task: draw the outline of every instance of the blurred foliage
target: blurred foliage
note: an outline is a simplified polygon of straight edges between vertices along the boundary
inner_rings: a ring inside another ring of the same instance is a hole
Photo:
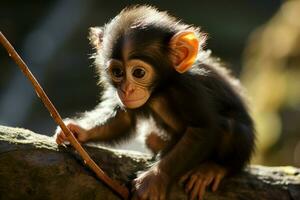
[[[251,99],[253,113],[256,123],[258,135],[258,149],[256,162],[276,165],[289,164],[300,166],[300,19],[300,0],[294,0],[285,2],[275,16],[266,24],[253,33],[246,48],[244,69],[242,73],[242,79],[249,92]]]

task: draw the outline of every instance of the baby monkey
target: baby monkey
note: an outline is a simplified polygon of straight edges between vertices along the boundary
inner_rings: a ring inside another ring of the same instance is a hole
[[[171,184],[180,181],[185,185],[185,191],[189,194],[191,199],[197,198],[202,199],[207,187],[211,187],[215,191],[223,177],[240,171],[250,159],[255,145],[255,133],[253,123],[241,94],[241,89],[237,80],[230,76],[229,71],[222,67],[203,47],[206,37],[198,28],[184,23],[166,13],[149,6],[135,6],[123,10],[107,24],[102,27],[91,28],[89,39],[96,52],[94,56],[96,69],[99,76],[99,83],[104,89],[100,103],[94,110],[84,113],[78,118],[65,120],[69,128],[81,143],[92,141],[97,141],[109,144],[115,144],[129,139],[134,134],[138,118],[152,118],[160,129],[169,137],[163,137],[155,132],[149,133],[145,141],[147,145],[157,155],[157,161],[147,170],[140,174],[132,183],[134,192],[133,199],[150,200],[163,200],[168,199],[168,189]],[[62,130],[57,130],[56,141],[59,145],[68,140]]]

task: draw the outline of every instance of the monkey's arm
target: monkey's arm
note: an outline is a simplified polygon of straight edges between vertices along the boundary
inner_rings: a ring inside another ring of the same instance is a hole
[[[101,102],[94,110],[83,113],[80,117],[73,119],[65,119],[64,121],[80,142],[86,142],[92,140],[96,140],[113,144],[113,143],[123,139],[127,138],[132,129],[135,127],[135,118],[128,112],[126,112],[120,108],[119,108],[117,100],[112,94],[111,96],[111,91],[105,91]],[[67,140],[65,136],[64,138],[64,134],[59,127],[56,131],[57,138],[56,140],[58,144],[59,144]]]
[[[184,173],[188,170],[194,168],[199,162],[204,161],[211,152],[213,148],[214,140],[211,138],[209,129],[204,129],[189,127],[178,143],[159,161],[155,164],[148,170],[138,176],[133,182],[135,193],[134,199],[146,199],[150,196],[158,196],[162,199],[166,199],[166,194],[169,184],[179,178]]]
[[[113,118],[108,119],[104,124],[101,124],[94,127],[86,131],[89,136],[89,140],[101,141],[102,142],[113,143],[122,139],[123,139],[127,138],[135,125],[135,121],[134,117],[130,115],[131,114],[122,110],[118,110]]]
[[[207,128],[188,127],[182,137],[179,141],[157,164],[158,168],[164,172],[167,172],[171,179],[176,178],[181,175],[188,170],[196,166],[200,162],[205,160],[211,153],[215,144],[215,135],[213,129]]]
[[[135,126],[135,118],[128,113],[122,110],[117,110],[113,116],[103,121],[101,120],[102,123],[86,126],[86,124],[81,125],[80,121],[72,120],[66,121],[67,127],[72,131],[74,135],[78,140],[79,142],[98,141],[106,143],[113,144],[123,139],[127,139],[130,134]],[[56,140],[59,145],[64,142],[68,140],[62,130],[58,129],[56,135]]]

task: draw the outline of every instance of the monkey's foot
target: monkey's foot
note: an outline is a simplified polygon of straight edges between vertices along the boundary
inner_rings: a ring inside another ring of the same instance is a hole
[[[155,166],[146,171],[141,174],[134,180],[132,184],[133,188],[132,187],[133,196],[132,200],[166,200],[166,196],[167,188],[169,184],[169,179],[168,175],[160,170]]]
[[[165,148],[167,142],[161,137],[156,133],[155,132],[151,132],[147,137],[146,139],[146,143],[147,147],[151,150],[153,154],[157,154],[162,150]]]
[[[183,176],[181,177],[180,182],[181,183],[185,183],[185,191],[190,195],[190,199],[198,198],[198,200],[202,200],[205,192],[206,188],[207,187],[211,185],[212,187],[212,192],[216,191],[222,179],[223,179],[227,172],[227,170],[223,167],[214,163],[210,162],[211,163],[204,163],[188,172]]]

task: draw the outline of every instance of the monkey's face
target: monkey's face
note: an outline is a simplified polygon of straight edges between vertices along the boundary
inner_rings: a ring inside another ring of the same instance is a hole
[[[118,95],[123,105],[127,108],[133,109],[141,106],[145,104],[149,98],[151,94],[151,90],[150,89],[154,81],[155,74],[152,66],[145,62],[141,60],[137,59],[132,59],[125,62],[120,61],[115,59],[110,59],[108,66],[108,72],[114,86],[116,87]]]
[[[170,77],[176,72],[183,73],[189,69],[193,64],[197,56],[199,45],[198,39],[194,31],[190,30],[179,31],[175,33],[164,28],[147,22],[143,23],[134,20],[130,26],[126,23],[127,25],[120,29],[121,24],[113,21],[108,25],[103,28],[90,28],[90,39],[91,43],[100,55],[98,58],[102,58],[99,66],[100,72],[104,72],[99,75],[105,74],[109,76],[110,81],[117,91],[120,100],[126,108],[134,109],[143,106],[148,100],[152,93],[159,92],[165,87],[168,82]],[[103,76],[103,82],[107,81],[107,76]],[[103,62],[107,63],[106,67],[102,67]],[[174,27],[170,26],[171,31]]]

